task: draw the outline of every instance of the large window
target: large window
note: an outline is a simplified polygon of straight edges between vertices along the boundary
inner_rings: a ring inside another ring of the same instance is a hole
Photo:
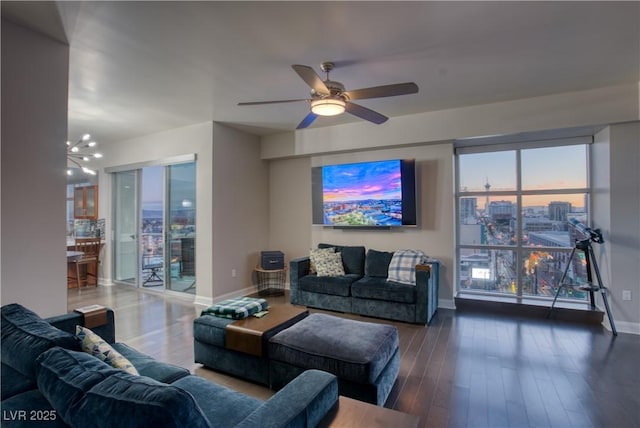
[[[533,147],[505,145],[456,148],[457,176],[457,229],[458,291],[492,295],[509,295],[522,297],[553,298],[559,286],[562,275],[566,269],[565,283],[579,285],[587,282],[584,261],[577,254],[567,266],[573,245],[579,234],[569,221],[574,218],[586,224],[589,218],[588,149],[588,144],[559,145],[537,144]],[[585,299],[587,294],[572,287],[562,287],[560,298]]]

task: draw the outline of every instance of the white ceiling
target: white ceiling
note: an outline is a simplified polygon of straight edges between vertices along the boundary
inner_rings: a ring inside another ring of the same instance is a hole
[[[101,143],[122,140],[181,126],[213,120],[238,126],[260,135],[294,129],[309,110],[305,102],[259,106],[237,106],[237,102],[306,98],[310,89],[291,68],[292,64],[307,64],[317,69],[322,61],[334,61],[337,67],[330,76],[350,89],[412,81],[421,89],[417,94],[357,102],[390,117],[457,107],[635,82],[640,79],[640,2],[631,2],[247,2],[74,2],[38,3],[2,1],[2,15],[70,43],[69,136],[73,140],[88,131]],[[333,118],[318,118],[311,127],[327,126],[361,120],[346,114]]]

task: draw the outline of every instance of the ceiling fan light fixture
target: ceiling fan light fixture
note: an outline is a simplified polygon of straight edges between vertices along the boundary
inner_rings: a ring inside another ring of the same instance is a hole
[[[346,102],[340,99],[330,98],[324,98],[322,99],[311,100],[311,111],[315,114],[321,116],[333,116],[341,114],[345,111]]]

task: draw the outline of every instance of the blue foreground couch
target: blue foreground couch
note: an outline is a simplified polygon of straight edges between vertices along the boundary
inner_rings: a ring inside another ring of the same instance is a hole
[[[76,325],[84,325],[83,314],[71,313],[43,320],[38,315],[18,304],[9,304],[1,308],[1,385],[2,427],[67,427],[216,427],[315,427],[338,401],[338,387],[336,377],[328,373],[316,370],[305,371],[268,400],[262,401],[190,374],[187,369],[160,362],[121,343],[115,343],[114,311],[108,310],[106,324],[92,329],[133,364],[140,375],[133,375],[112,367],[99,359],[80,350],[79,342],[74,335]]]

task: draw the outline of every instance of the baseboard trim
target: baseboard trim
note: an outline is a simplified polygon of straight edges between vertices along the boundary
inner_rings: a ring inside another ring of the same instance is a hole
[[[640,323],[626,322],[622,321],[614,320],[617,332],[620,333],[640,335]],[[612,331],[608,318],[605,317],[602,324],[607,330]]]

